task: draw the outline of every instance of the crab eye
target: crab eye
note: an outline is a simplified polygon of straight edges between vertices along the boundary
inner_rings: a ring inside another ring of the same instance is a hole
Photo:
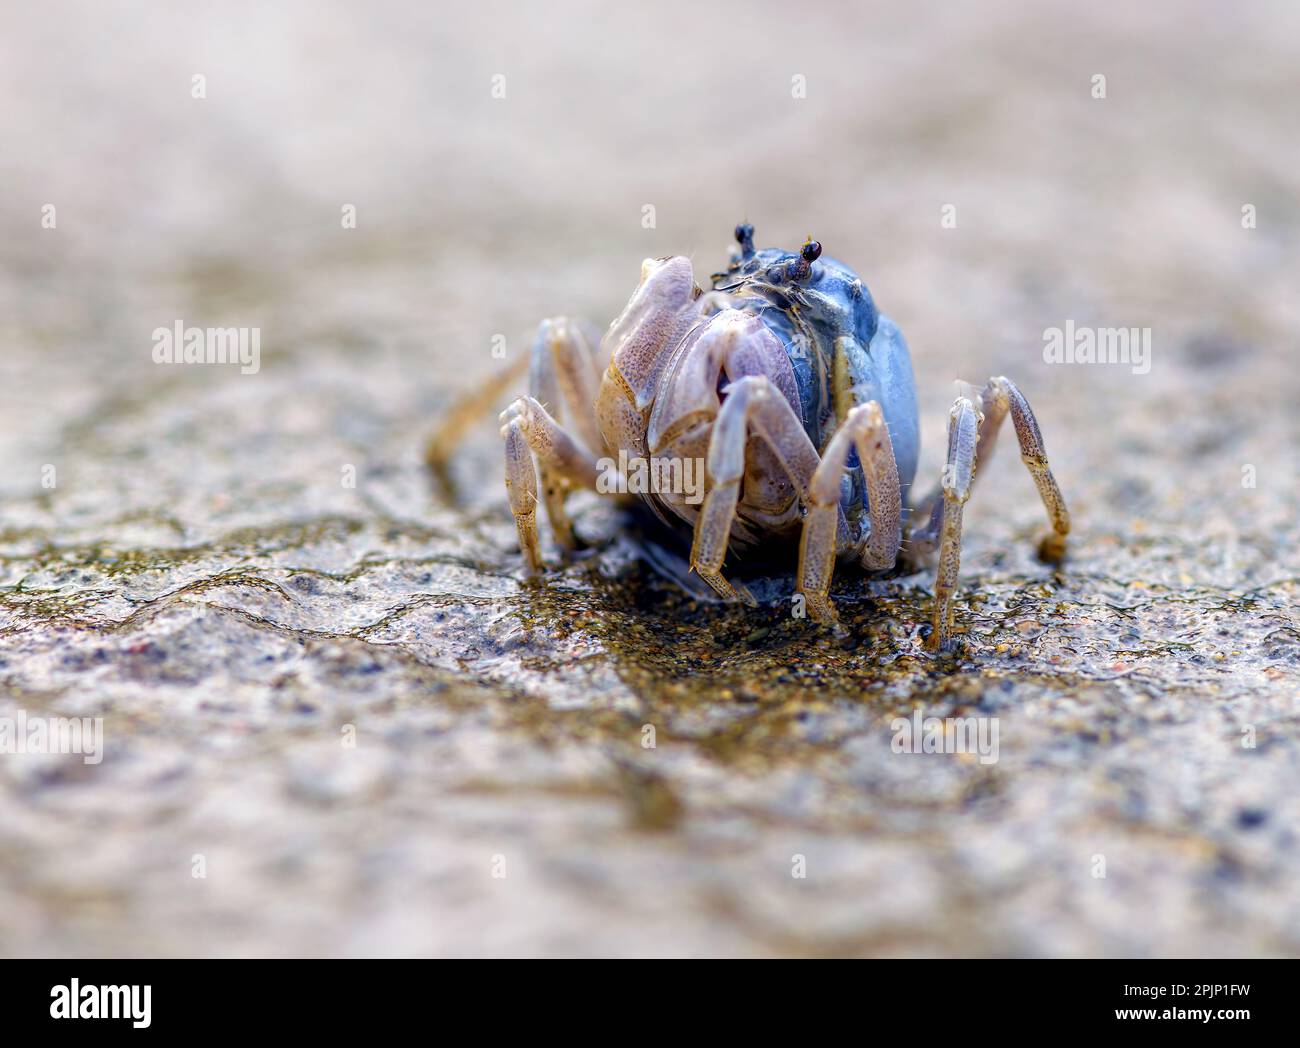
[[[819,257],[822,252],[822,245],[817,241],[811,239],[804,244],[801,250],[801,256],[805,261],[810,262],[814,261]]]
[[[734,234],[736,241],[743,245],[752,240],[754,230],[751,224],[746,223],[738,225],[735,229]]]

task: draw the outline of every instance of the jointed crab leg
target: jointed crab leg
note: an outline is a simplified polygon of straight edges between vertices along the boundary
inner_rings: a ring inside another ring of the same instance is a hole
[[[937,650],[944,646],[951,626],[952,599],[956,589],[960,565],[962,521],[964,506],[969,497],[974,476],[981,418],[968,397],[958,397],[950,413],[948,453],[942,481],[941,526],[939,541],[939,561],[935,579],[932,630],[930,645]]]
[[[1068,511],[1048,461],[1042,435],[1028,402],[1013,383],[1005,377],[991,378],[981,395],[978,409],[967,397],[959,397],[952,410],[949,432],[949,451],[941,488],[916,510],[916,519],[926,521],[910,538],[913,552],[926,552],[938,546],[940,552],[935,588],[934,628],[929,642],[939,648],[946,642],[951,622],[951,599],[955,591],[960,560],[962,510],[979,467],[989,459],[1001,421],[1010,413],[1024,463],[1033,477],[1053,528],[1050,552],[1060,557],[1070,528]]]
[[[554,317],[543,321],[539,327],[530,356],[529,393],[557,414],[563,405],[563,418],[590,453],[599,454],[603,445],[592,411],[600,378],[600,369],[589,343],[577,324],[565,317]]]
[[[769,443],[801,498],[806,500],[810,482],[818,463],[817,453],[790,404],[776,385],[765,376],[745,376],[729,385],[712,430],[707,463],[710,486],[695,527],[691,559],[693,569],[725,599],[753,601],[742,587],[739,592],[720,572],[725,557],[735,515],[740,485],[745,473],[745,448],[751,428]]]
[[[506,484],[520,539],[521,548],[532,570],[541,570],[536,527],[537,475],[532,456],[535,452],[541,468],[544,497],[557,540],[564,544],[572,544],[572,529],[562,501],[572,487],[596,488],[597,466],[591,455],[567,433],[535,398],[527,396],[517,399],[502,415],[502,434],[506,441]]]
[[[535,402],[557,411],[563,408],[565,419],[578,435],[577,441],[559,426],[548,442],[562,451],[562,464],[557,471],[552,455],[538,454],[543,496],[556,541],[564,548],[573,549],[577,543],[564,503],[574,483],[574,472],[579,486],[588,486],[589,461],[604,446],[590,409],[594,400],[599,371],[589,345],[578,327],[566,318],[558,317],[542,321],[532,349],[530,367],[530,392]]]
[[[901,542],[901,501],[898,471],[886,423],[878,403],[872,401],[852,408],[827,445],[810,485],[809,508],[801,537],[797,589],[804,595],[809,613],[815,621],[835,621],[834,605],[827,598],[836,555],[845,545],[836,539],[843,520],[840,504],[841,480],[851,446],[857,449],[867,487],[871,531],[861,556],[862,565],[871,571],[892,568]]]
[[[536,520],[537,477],[522,421],[518,418],[514,418],[501,429],[505,438],[506,486],[509,501],[516,525],[521,549],[530,570],[536,572],[542,569]]]
[[[1052,540],[1056,554],[1062,553],[1070,528],[1069,514],[1058,485],[1051,471],[1042,434],[1032,410],[1025,397],[1010,379],[999,375],[990,379],[978,399],[981,417],[975,472],[991,458],[999,428],[1009,412],[1016,433],[1022,459],[1032,476],[1048,514],[1054,533]],[[927,522],[911,535],[911,549],[919,553],[935,549],[941,527],[943,492],[942,488],[919,503],[911,515],[913,520]]]
[[[459,445],[470,428],[481,421],[494,405],[498,404],[509,387],[515,383],[526,370],[528,358],[520,357],[510,362],[502,372],[491,375],[473,392],[462,397],[451,405],[428,440],[425,451],[425,460],[446,496],[454,501],[456,490],[450,464]]]
[[[1041,431],[1030,405],[1012,381],[1004,377],[995,377],[990,379],[980,399],[985,418],[980,430],[980,462],[986,462],[993,451],[997,431],[1008,411],[1016,433],[1022,460],[1031,474],[1048,514],[1054,533],[1056,555],[1063,553],[1065,541],[1070,529],[1069,514],[1059,487],[1051,471]]]

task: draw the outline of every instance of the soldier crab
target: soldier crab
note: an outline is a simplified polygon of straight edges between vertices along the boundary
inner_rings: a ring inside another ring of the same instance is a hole
[[[645,261],[636,291],[600,342],[604,371],[578,326],[561,317],[543,322],[531,357],[531,390],[502,413],[507,488],[523,554],[532,570],[541,570],[536,517],[539,488],[558,543],[569,547],[575,542],[564,499],[572,488],[602,489],[609,462],[651,464],[653,476],[672,476],[671,464],[692,459],[703,462],[703,500],[668,482],[640,494],[659,516],[692,530],[691,566],[723,599],[752,601],[744,586],[722,575],[727,555],[739,560],[760,544],[798,541],[797,589],[815,621],[834,622],[837,615],[828,594],[835,560],[854,561],[870,572],[892,569],[901,551],[912,557],[939,550],[930,644],[941,648],[949,635],[960,560],[962,514],[978,467],[989,455],[1003,418],[1010,414],[1022,455],[1048,513],[1054,536],[1044,546],[1059,558],[1070,526],[1066,506],[1049,466],[1038,424],[1027,401],[1009,378],[993,377],[979,394],[958,396],[950,412],[947,461],[936,492],[909,506],[919,449],[918,411],[909,352],[897,325],[878,311],[865,285],[848,267],[827,257],[811,237],[796,254],[778,249],[754,250],[752,226],[740,225],[731,263],[707,293],[696,285],[689,260],[679,256]]]

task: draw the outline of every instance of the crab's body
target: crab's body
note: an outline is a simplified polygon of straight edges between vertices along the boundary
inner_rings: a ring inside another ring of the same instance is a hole
[[[889,430],[902,491],[905,495],[914,481],[919,453],[919,425],[913,372],[906,342],[894,322],[879,312],[867,287],[849,267],[818,252],[806,278],[792,281],[789,274],[799,272],[802,255],[771,249],[749,253],[748,230],[741,228],[746,239],[728,271],[713,276],[714,289],[729,296],[733,307],[756,316],[781,342],[792,368],[798,395],[797,410],[804,429],[814,446],[822,450],[852,406],[878,402]],[[861,468],[851,452],[841,506],[852,519],[862,519],[866,504]]]
[[[693,531],[691,567],[725,599],[749,599],[747,592],[720,572],[728,553],[739,558],[758,545],[799,538],[798,588],[815,620],[835,620],[828,592],[835,559],[854,559],[869,571],[891,568],[904,544],[905,527],[912,552],[940,549],[932,640],[939,645],[947,632],[959,561],[961,514],[977,464],[977,444],[986,457],[1001,419],[1009,412],[1059,540],[1069,531],[1065,506],[1047,465],[1038,428],[1028,405],[1008,379],[992,378],[981,397],[958,397],[951,415],[948,464],[938,493],[907,510],[919,452],[918,413],[910,358],[899,328],[878,311],[867,288],[849,267],[821,255],[820,245],[810,241],[796,254],[774,249],[754,251],[750,226],[740,226],[733,261],[707,294],[696,285],[689,260],[679,256],[644,262],[640,284],[601,342],[604,373],[578,328],[563,318],[543,322],[532,356],[531,391],[503,413],[508,489],[525,557],[533,570],[541,567],[534,513],[539,491],[533,457],[541,467],[541,493],[559,543],[574,542],[563,499],[572,487],[598,487],[602,462],[649,462],[652,476],[681,476],[669,466],[690,460],[705,464],[702,500],[677,485],[661,484],[643,494],[658,514]],[[568,408],[568,430],[551,414],[563,404]]]

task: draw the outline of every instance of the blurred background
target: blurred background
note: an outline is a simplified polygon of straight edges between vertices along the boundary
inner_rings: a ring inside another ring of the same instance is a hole
[[[1300,950],[1300,828],[1297,424],[1300,24],[1294,5],[1144,4],[661,5],[48,3],[7,12],[0,57],[0,715],[104,717],[105,759],[0,754],[0,952],[12,955],[719,954],[1292,954]],[[919,637],[932,575],[836,584],[851,639],[823,637],[775,605],[750,612],[697,603],[646,568],[634,529],[591,497],[574,501],[587,552],[546,580],[526,586],[504,495],[495,418],[515,386],[469,431],[445,491],[422,465],[425,440],[455,402],[525,355],[538,319],[563,312],[604,327],[629,295],[644,257],[687,253],[705,283],[745,218],[762,246],[795,246],[810,233],[860,274],[911,344],[923,420],[922,487],[938,475],[954,381],[1011,375],[1033,402],[1076,524],[1070,559],[1058,573],[1032,556],[1043,514],[1007,434],[967,510],[958,654],[931,660]],[[890,721],[913,712],[1000,718],[1000,762],[892,753]],[[176,324],[260,329],[260,370],[155,364],[152,331]],[[1044,330],[1075,326],[1151,328],[1152,369],[1044,363]]]

